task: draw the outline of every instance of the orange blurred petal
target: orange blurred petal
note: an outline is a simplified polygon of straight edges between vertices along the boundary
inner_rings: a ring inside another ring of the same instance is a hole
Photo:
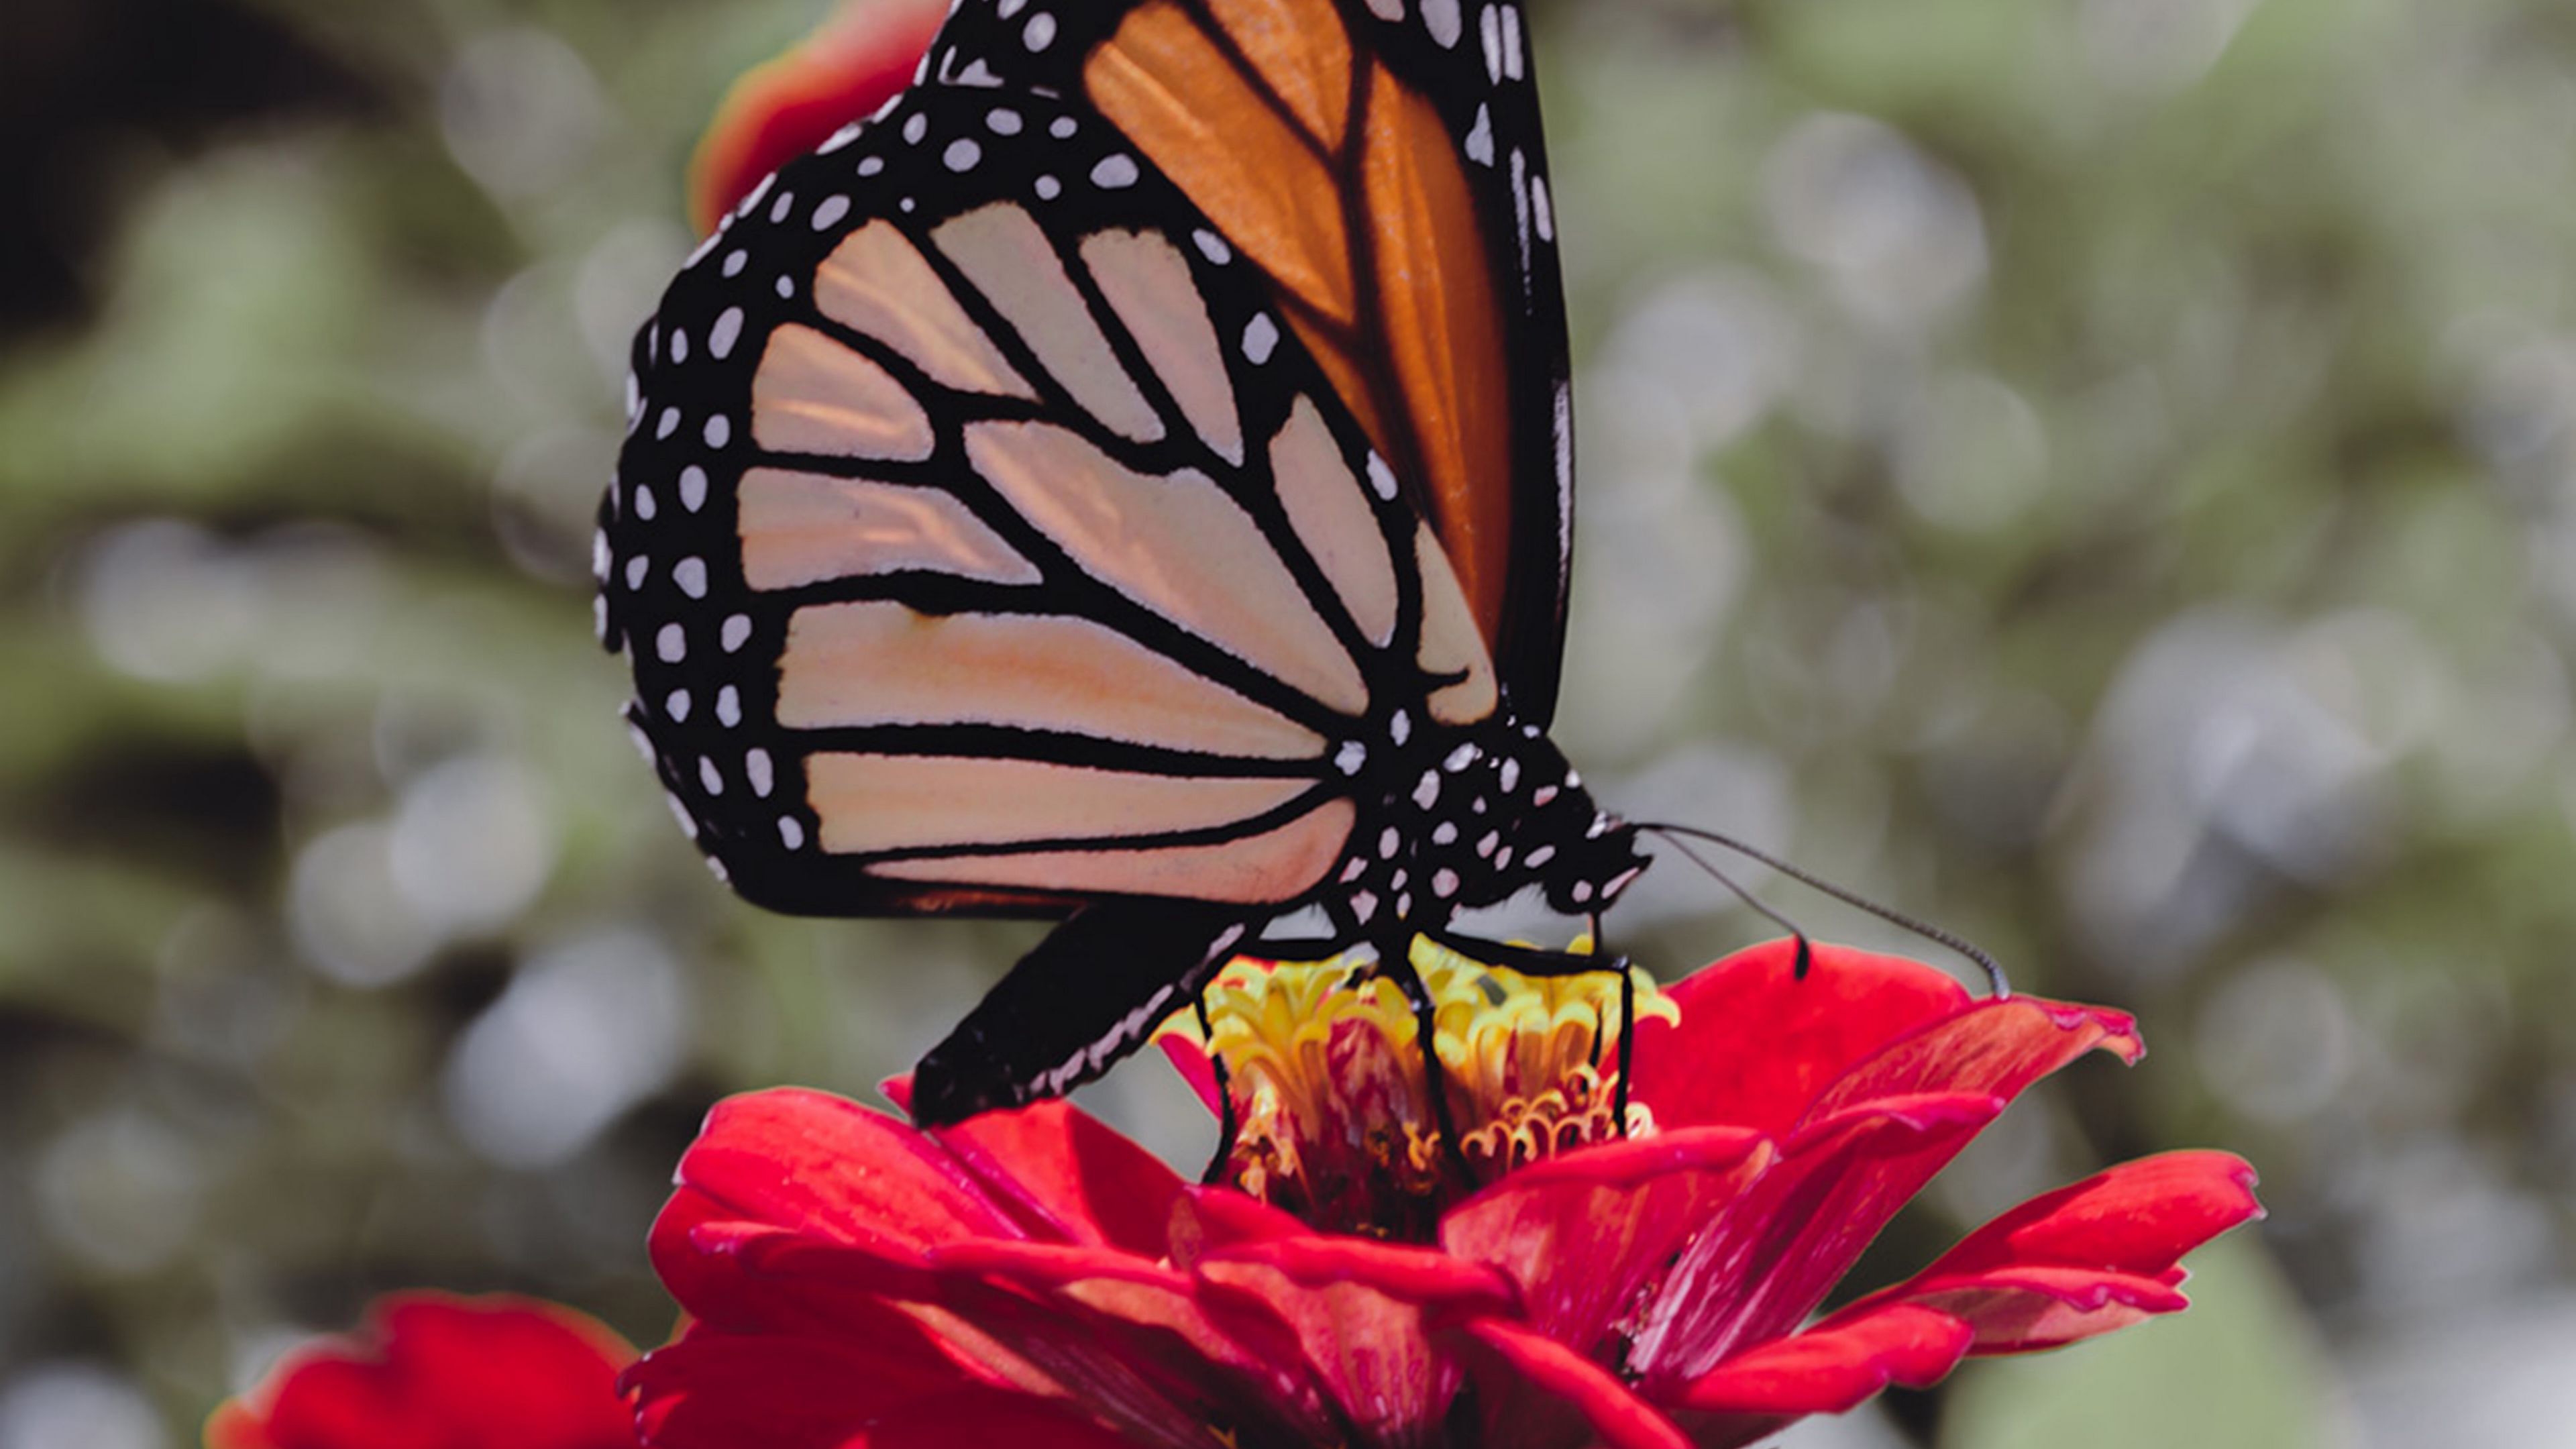
[[[816,148],[843,126],[870,115],[911,83],[914,71],[947,14],[946,0],[843,0],[836,13],[803,42],[745,74],[730,89],[691,162],[689,177],[690,218],[701,234],[711,232],[721,216],[780,166]]]

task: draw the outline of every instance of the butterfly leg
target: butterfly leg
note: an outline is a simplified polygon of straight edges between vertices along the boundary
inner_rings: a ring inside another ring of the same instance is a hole
[[[1433,941],[1474,961],[1501,966],[1528,976],[1555,977],[1611,972],[1618,975],[1620,990],[1620,1022],[1617,1035],[1617,1077],[1614,1089],[1614,1119],[1621,1134],[1625,1136],[1633,1061],[1633,1040],[1636,1017],[1634,974],[1627,957],[1559,951],[1472,939],[1435,931],[1426,933]]]
[[[1416,1018],[1418,1043],[1424,1062],[1425,1085],[1434,1127],[1450,1165],[1471,1188],[1476,1185],[1475,1175],[1464,1154],[1447,1097],[1445,1069],[1437,1052],[1435,1004],[1428,988],[1410,961],[1410,937],[1394,943],[1383,941],[1375,943],[1378,956],[1377,973],[1394,982],[1403,993]]]
[[[1069,918],[1019,962],[950,1035],[923,1057],[916,1070],[912,1115],[921,1126],[947,1126],[986,1110],[1014,1107],[1063,1094],[1103,1073],[1142,1043],[1164,1018],[1205,987],[1247,934],[1248,925],[1235,909],[1176,900],[1108,900],[1086,907]]]
[[[1240,1126],[1235,1103],[1231,1095],[1229,1071],[1224,1059],[1215,1049],[1215,1031],[1207,1003],[1207,985],[1203,984],[1194,999],[1196,1015],[1211,1066],[1220,1113],[1220,1136],[1214,1153],[1202,1177],[1202,1185],[1220,1186],[1238,1139]]]

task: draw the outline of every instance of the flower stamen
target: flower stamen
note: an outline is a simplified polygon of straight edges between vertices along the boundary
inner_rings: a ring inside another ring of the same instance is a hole
[[[1312,1222],[1351,1226],[1397,1241],[1430,1241],[1442,1210],[1497,1174],[1623,1134],[1614,1112],[1616,1071],[1602,1065],[1620,1030],[1620,978],[1611,970],[1567,977],[1535,977],[1479,962],[1417,937],[1410,958],[1429,995],[1449,1114],[1460,1136],[1454,1153],[1444,1146],[1429,1099],[1415,1014],[1398,985],[1374,973],[1371,958],[1347,954],[1317,963],[1233,962],[1204,996],[1214,1054],[1226,1063],[1239,1136],[1223,1176],[1245,1192]],[[1633,982],[1638,1016],[1678,1020],[1679,1010],[1638,970]],[[1195,1012],[1184,1012],[1164,1030],[1208,1050]],[[1651,1134],[1652,1113],[1632,1102],[1625,1134]]]

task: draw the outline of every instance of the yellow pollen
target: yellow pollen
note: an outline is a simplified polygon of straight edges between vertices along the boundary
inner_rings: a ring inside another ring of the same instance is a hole
[[[1371,959],[1349,953],[1318,963],[1233,962],[1205,994],[1215,1053],[1226,1065],[1239,1128],[1229,1174],[1244,1191],[1316,1221],[1410,1239],[1429,1228],[1442,1202],[1477,1183],[1457,1181],[1461,1157],[1481,1180],[1569,1149],[1621,1136],[1613,1115],[1621,1002],[1619,978],[1612,971],[1537,978],[1483,964],[1417,937],[1409,958],[1430,996],[1450,1115],[1460,1136],[1457,1153],[1442,1148],[1429,1104],[1414,1012],[1396,983],[1370,975]],[[1637,1017],[1678,1021],[1679,1009],[1632,967]],[[1207,1048],[1194,1012],[1182,1012],[1163,1028]],[[1627,1136],[1653,1132],[1651,1116],[1641,1104],[1629,1104]]]

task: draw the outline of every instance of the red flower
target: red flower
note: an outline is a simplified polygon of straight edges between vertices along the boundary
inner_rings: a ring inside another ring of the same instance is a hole
[[[720,1103],[689,1154],[651,1240],[657,1269],[695,1320],[685,1336],[629,1371],[647,1444],[675,1449],[849,1449],[1016,1442],[1028,1446],[1484,1445],[1496,1449],[1739,1445],[1801,1415],[1850,1409],[1889,1383],[1930,1384],[1966,1355],[2045,1349],[2183,1306],[2181,1254],[2258,1213],[2246,1164],[2223,1153],[2178,1153],[2126,1164],[2008,1212],[1913,1278],[1806,1321],[1891,1215],[2028,1084],[2097,1046],[2134,1061],[2141,1048],[2126,1015],[2034,999],[1976,1000],[1927,966],[1825,947],[1804,982],[1776,944],[1723,961],[1675,988],[1678,1024],[1652,1019],[1639,1031],[1636,1134],[1550,1149],[1536,1132],[1491,1161],[1527,1162],[1437,1213],[1433,1243],[1326,1232],[1234,1189],[1194,1187],[1105,1126],[1062,1103],[990,1115],[934,1135],[828,1095],[781,1089]],[[1547,1051],[1524,1036],[1496,1076],[1520,1079],[1503,1121],[1564,1123],[1600,1086],[1583,1066],[1570,1098],[1544,1107]],[[1375,1156],[1387,1192],[1412,1191],[1443,1176],[1400,1149]],[[1309,1062],[1353,1059],[1351,1034],[1307,1020],[1294,1031]],[[1293,1137],[1237,1156],[1275,1171],[1298,1154]],[[1458,1102],[1475,1100],[1477,1064],[1460,1051]],[[1576,1014],[1553,996],[1537,1012],[1559,1032]],[[1368,1157],[1357,1128],[1339,1138],[1345,1162]]]
[[[372,1306],[367,1327],[351,1340],[322,1340],[289,1355],[250,1396],[221,1405],[206,1427],[206,1449],[635,1449],[632,1414],[616,1388],[617,1373],[636,1356],[624,1339],[589,1318],[549,1304],[504,1296],[465,1298],[426,1292],[391,1295]]]
[[[946,0],[843,0],[837,12],[802,43],[735,81],[691,162],[689,187],[691,219],[702,234],[713,231],[719,218],[783,164],[814,149],[847,124],[867,117],[907,86],[948,10]]]

